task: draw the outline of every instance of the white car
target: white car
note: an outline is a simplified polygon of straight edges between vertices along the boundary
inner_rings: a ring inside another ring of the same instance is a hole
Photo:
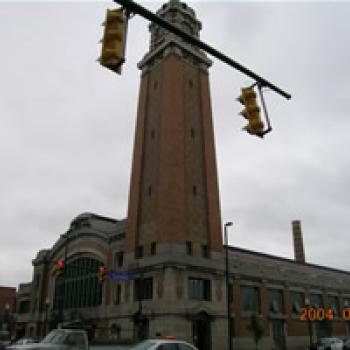
[[[317,345],[317,350],[342,350],[343,348],[343,342],[341,339],[337,338],[321,338],[318,344]]]
[[[150,339],[141,342],[130,348],[129,350],[199,350],[194,346],[186,342],[180,340],[172,339]]]
[[[18,340],[17,340],[14,345],[24,345],[28,344],[37,343],[40,341],[30,338],[22,338]]]

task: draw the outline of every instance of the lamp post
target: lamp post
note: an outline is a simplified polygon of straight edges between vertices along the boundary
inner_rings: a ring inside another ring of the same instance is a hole
[[[225,264],[226,284],[226,291],[227,311],[227,318],[228,338],[228,350],[232,350],[232,331],[230,313],[231,315],[230,309],[230,305],[229,284],[229,269],[228,248],[228,238],[227,229],[228,227],[233,225],[233,223],[231,222],[226,222],[224,225],[224,234],[225,254]]]
[[[312,324],[310,318],[311,317],[307,317],[308,321],[309,334],[310,350],[312,346],[313,335],[312,334]],[[310,301],[309,297],[305,297],[305,305],[307,310],[309,310],[310,306]]]

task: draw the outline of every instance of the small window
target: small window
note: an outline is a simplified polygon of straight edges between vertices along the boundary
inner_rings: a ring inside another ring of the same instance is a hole
[[[138,278],[140,279],[135,279],[134,284],[134,298],[135,300],[139,300],[152,299],[153,297],[153,279],[151,278]]]
[[[334,316],[338,316],[339,312],[339,304],[338,297],[336,296],[328,296],[328,303],[329,307],[332,311]]]
[[[283,313],[283,294],[281,290],[273,289],[272,289],[268,291],[269,299],[269,311],[272,313]]]
[[[323,307],[323,303],[322,296],[321,294],[311,294],[310,299],[310,306],[316,308],[316,309],[319,308]]]
[[[260,312],[259,293],[259,292],[258,288],[254,287],[246,286],[242,286],[241,289],[242,310],[248,312]]]
[[[193,195],[197,195],[197,188],[198,187],[194,186],[192,188]]]
[[[155,131],[153,128],[151,131],[151,139],[154,139],[155,137]]]
[[[229,303],[232,304],[233,302],[233,285],[234,284],[230,283],[228,285],[228,292],[229,296],[228,294]]]
[[[151,245],[151,255],[156,255],[156,242],[152,242]]]
[[[194,138],[195,134],[195,132],[193,128],[190,129],[190,134],[191,138]]]
[[[193,85],[193,81],[191,80],[189,80],[189,85],[192,89]]]
[[[143,247],[144,246],[140,245],[136,247],[135,254],[135,258],[142,258],[143,256]]]
[[[202,257],[207,258],[209,258],[210,257],[208,245],[203,245],[201,246],[202,250]]]
[[[117,304],[117,305],[121,303],[121,286],[119,283],[116,288],[115,300],[115,304]]]
[[[187,255],[192,255],[192,242],[188,241],[186,241],[186,251]]]
[[[155,91],[158,87],[158,81],[154,81],[153,86],[153,87]]]
[[[123,266],[124,254],[123,252],[120,252],[116,253],[116,263],[117,267],[121,267]]]
[[[291,295],[292,306],[292,310],[291,310],[293,315],[300,315],[301,309],[306,304],[304,303],[305,299],[304,294],[300,292],[292,292]]]

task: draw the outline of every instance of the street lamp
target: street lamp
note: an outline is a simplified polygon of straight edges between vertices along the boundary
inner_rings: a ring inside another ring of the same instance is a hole
[[[230,312],[230,305],[229,284],[229,270],[228,249],[228,238],[227,229],[228,227],[233,225],[233,223],[231,222],[226,222],[224,225],[224,234],[225,254],[225,258],[226,270],[225,268],[226,276],[226,289],[227,309],[227,318],[228,338],[228,350],[232,350],[232,334]]]
[[[312,346],[313,335],[311,334],[313,333],[312,330],[312,324],[310,318],[311,317],[307,317],[308,321],[309,334],[310,342],[310,350]],[[310,300],[308,296],[306,296],[305,299],[305,305],[307,310],[309,310],[310,306]],[[306,314],[309,315],[309,313]]]

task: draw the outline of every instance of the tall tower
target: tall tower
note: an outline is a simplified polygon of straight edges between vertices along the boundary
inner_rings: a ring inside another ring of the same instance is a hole
[[[149,26],[151,34],[150,49],[139,64],[142,73],[137,118],[128,213],[128,223],[125,252],[145,257],[160,253],[188,254],[195,256],[209,256],[211,252],[222,252],[222,242],[220,211],[212,118],[208,74],[211,62],[202,51],[155,24]],[[194,36],[198,37],[202,25],[196,18],[194,11],[184,3],[177,0],[171,0],[156,13]]]

